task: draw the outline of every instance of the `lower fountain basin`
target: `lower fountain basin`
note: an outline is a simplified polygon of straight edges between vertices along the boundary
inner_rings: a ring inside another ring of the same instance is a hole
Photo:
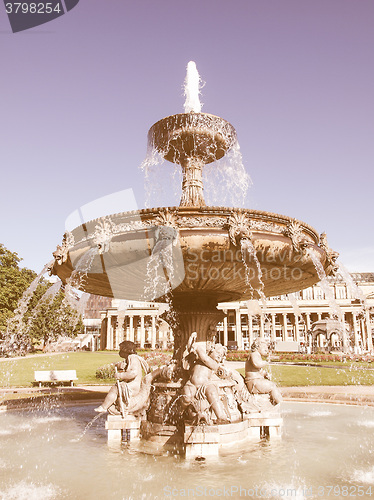
[[[82,435],[86,425],[92,418],[94,406],[46,409],[18,412],[5,412],[0,415],[0,437],[2,453],[0,460],[0,498],[42,498],[46,500],[59,500],[65,498],[106,498],[112,500],[127,499],[183,498],[183,488],[206,490],[206,496],[213,496],[213,492],[224,488],[232,493],[231,498],[239,498],[238,488],[246,489],[248,498],[256,498],[252,490],[262,490],[265,498],[328,498],[328,487],[335,486],[334,498],[344,498],[344,487],[355,497],[370,498],[373,493],[365,495],[374,482],[374,471],[371,451],[374,446],[374,408],[304,403],[282,403],[283,431],[281,439],[268,441],[257,438],[245,441],[237,448],[229,449],[217,458],[208,459],[209,469],[200,462],[187,462],[177,456],[163,454],[157,457],[143,453],[144,448],[137,448],[123,444],[121,448],[113,450],[107,447],[103,420],[99,419]],[[287,489],[297,493],[285,493]]]
[[[265,212],[217,207],[171,207],[116,214],[104,219],[96,219],[76,228],[55,253],[55,262],[51,271],[66,282],[75,270],[76,277],[84,276],[82,280],[77,280],[76,286],[89,293],[129,300],[149,300],[162,298],[165,293],[166,274],[170,280],[176,301],[214,302],[258,298],[262,292],[267,296],[271,296],[294,292],[312,285],[320,280],[310,255],[312,250],[324,268],[328,268],[328,258],[325,247],[319,246],[319,234],[308,225],[285,216]],[[168,249],[173,262],[172,270],[163,259],[154,276],[150,272],[150,261]],[[151,286],[146,289],[147,279],[152,281]]]

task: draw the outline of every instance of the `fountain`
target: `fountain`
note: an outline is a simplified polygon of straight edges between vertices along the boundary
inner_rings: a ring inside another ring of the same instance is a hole
[[[205,165],[218,161],[237,145],[236,131],[233,126],[222,118],[202,112],[198,97],[199,79],[195,65],[190,63],[188,68],[185,113],[166,117],[153,125],[148,132],[148,148],[181,167],[183,176],[180,206],[148,209],[120,213],[101,219],[91,220],[67,233],[54,254],[55,260],[50,270],[65,283],[72,283],[85,292],[122,299],[169,301],[173,310],[175,343],[173,361],[170,365],[144,376],[141,388],[143,400],[130,403],[131,411],[122,412],[118,402],[106,423],[110,439],[120,439],[124,434],[129,439],[141,437],[149,442],[181,449],[190,457],[219,453],[221,449],[252,435],[255,428],[262,435],[279,434],[281,419],[269,400],[271,390],[252,392],[249,388],[250,368],[246,374],[246,383],[223,365],[224,350],[211,336],[224,314],[216,308],[219,302],[260,299],[271,296],[295,292],[319,282],[322,270],[327,276],[333,272],[338,254],[330,249],[326,241],[309,225],[290,217],[257,210],[210,206],[205,205],[202,173]],[[260,346],[255,346],[253,356],[259,356]],[[136,354],[131,352],[124,355],[125,359]]]

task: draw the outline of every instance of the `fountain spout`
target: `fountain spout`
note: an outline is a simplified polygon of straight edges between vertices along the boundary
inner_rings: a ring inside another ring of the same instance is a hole
[[[200,113],[202,108],[202,105],[199,98],[201,83],[201,79],[197,70],[196,65],[194,61],[190,61],[187,66],[187,72],[185,81],[184,92],[186,99],[184,106],[185,113],[193,112]]]

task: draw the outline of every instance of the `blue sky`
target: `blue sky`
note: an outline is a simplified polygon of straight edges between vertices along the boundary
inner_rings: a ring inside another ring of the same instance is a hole
[[[194,60],[206,85],[203,89],[203,111],[219,115],[231,122],[237,130],[245,167],[253,181],[245,203],[247,207],[292,216],[310,224],[320,232],[326,231],[331,247],[340,252],[342,261],[350,271],[374,271],[374,234],[372,221],[374,138],[374,3],[370,0],[242,0],[194,0],[187,2],[171,0],[81,0],[76,8],[55,21],[24,32],[12,34],[4,9],[0,6],[1,115],[0,156],[2,187],[0,198],[1,220],[0,241],[23,258],[23,264],[37,271],[47,262],[62,237],[66,218],[78,208],[94,200],[125,189],[132,189],[140,209],[145,205],[144,176],[139,167],[146,154],[146,134],[151,125],[165,116],[183,111],[183,83],[187,61]],[[166,180],[163,197],[166,205],[174,205],[178,199]],[[161,185],[167,169],[160,168]]]

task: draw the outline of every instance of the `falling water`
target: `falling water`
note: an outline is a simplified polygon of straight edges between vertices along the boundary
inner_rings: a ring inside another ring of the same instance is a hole
[[[218,160],[204,166],[203,173],[204,193],[207,204],[213,206],[221,206],[244,207],[246,203],[246,198],[249,188],[252,184],[252,180],[244,168],[239,142],[235,141],[225,156]],[[139,167],[144,171],[146,196],[145,207],[178,205],[181,195],[181,186],[182,180],[181,169],[179,165],[173,165],[164,158],[151,141],[148,141],[146,158]],[[194,62],[190,61],[187,67],[187,74],[185,82],[185,89],[186,101],[184,106],[186,113],[192,112],[200,113],[202,106],[199,99],[201,84],[201,80]],[[207,127],[211,129],[212,125],[209,115],[202,114],[202,122],[206,116]],[[213,133],[217,135],[225,135],[225,131],[216,128]],[[161,166],[164,174],[160,176]],[[164,186],[168,186],[167,191]]]
[[[203,85],[195,63],[194,61],[190,61],[187,66],[187,72],[185,80],[184,90],[184,94],[186,98],[184,106],[185,113],[193,112],[200,113],[202,108],[202,105],[200,101],[199,96],[201,94],[200,90]]]
[[[253,184],[251,179],[244,166],[239,144],[237,140],[232,147],[223,158],[205,166],[203,170],[204,193],[207,204],[214,206],[224,206],[245,207],[248,190]]]
[[[19,301],[13,317],[8,321],[5,343],[5,351],[12,350],[12,346],[16,344],[19,349],[22,345],[26,347],[27,345],[27,338],[26,325],[23,320],[24,316],[27,311],[30,301],[37,287],[41,282],[44,276],[44,275],[53,263],[53,260],[44,266],[42,270],[31,283]]]
[[[318,275],[320,279],[319,286],[323,291],[331,309],[333,316],[337,317],[340,322],[344,327],[344,315],[341,309],[337,303],[335,299],[334,293],[329,284],[327,278],[326,274],[322,265],[318,257],[312,249],[308,248],[308,253],[314,265]]]
[[[240,243],[241,245],[241,250],[242,260],[246,270],[246,282],[250,289],[254,290],[258,293],[261,302],[264,308],[266,307],[266,297],[263,291],[264,289],[264,284],[262,280],[262,272],[260,264],[254,247],[251,241],[247,238],[243,238]],[[251,280],[253,278],[251,270],[247,263],[247,256],[250,260],[253,259],[257,270],[257,279],[259,283],[258,287],[254,289],[252,285]]]
[[[145,281],[144,300],[149,300],[151,301],[170,292],[172,288],[172,283],[174,276],[174,271],[173,252],[172,248],[173,242],[169,239],[160,239],[154,246],[150,259],[147,264],[147,272]],[[175,231],[171,228],[172,231]]]
[[[353,279],[351,275],[341,262],[338,261],[337,263],[339,267],[339,272],[344,280],[350,293],[352,298],[360,300],[362,303],[364,307],[366,303],[366,299],[362,291],[356,284]]]

